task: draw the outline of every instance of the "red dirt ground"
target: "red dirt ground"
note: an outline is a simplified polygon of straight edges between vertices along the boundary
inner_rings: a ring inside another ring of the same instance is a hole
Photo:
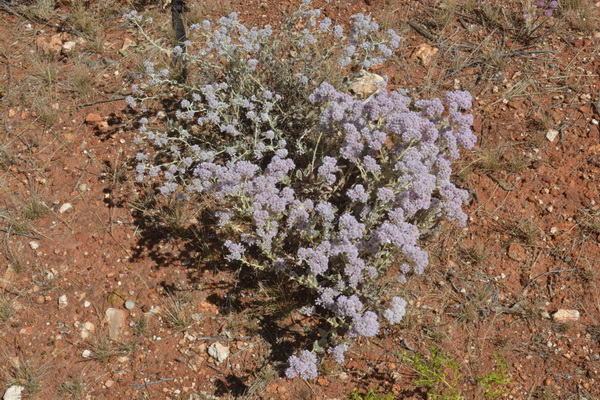
[[[445,5],[426,1],[316,1],[333,20],[348,24],[348,17],[357,12],[368,13],[399,31],[405,40],[393,63],[377,73],[389,75],[392,88],[405,88],[424,99],[454,88],[473,92],[477,145],[457,166],[456,179],[472,192],[467,228],[447,225],[427,239],[432,263],[424,275],[411,277],[404,290],[411,307],[401,326],[384,329],[375,339],[360,342],[351,349],[345,366],[322,365],[322,376],[314,381],[290,380],[283,376],[285,343],[305,336],[298,315],[272,326],[243,306],[266,294],[241,288],[238,271],[218,268],[201,255],[212,243],[205,237],[181,238],[171,234],[164,224],[153,225],[136,208],[136,188],[128,161],[138,151],[133,144],[135,118],[120,99],[129,92],[130,76],[142,59],[136,43],[122,51],[127,40],[139,41],[137,33],[119,16],[128,10],[128,4],[84,4],[97,28],[69,54],[45,54],[45,44],[59,31],[56,26],[73,27],[74,4],[60,3],[48,18],[52,26],[22,16],[23,9],[9,2],[0,12],[0,105],[3,128],[0,147],[3,244],[0,283],[3,298],[15,311],[0,324],[0,347],[5,367],[4,386],[29,382],[27,398],[57,398],[68,393],[66,382],[84,382],[84,390],[71,398],[108,399],[185,399],[234,398],[289,399],[346,399],[353,389],[393,395],[395,399],[423,399],[437,391],[416,384],[418,373],[397,357],[397,353],[430,355],[434,345],[458,363],[457,388],[466,399],[484,399],[486,390],[480,378],[500,369],[494,357],[507,362],[507,376],[498,399],[598,399],[600,375],[600,251],[600,143],[598,94],[600,90],[600,34],[597,28],[581,32],[566,14],[559,14],[540,28],[546,35],[529,46],[515,39],[502,23],[507,14],[519,14],[521,5],[514,1],[502,7],[496,24],[485,13],[487,1],[456,13],[447,25],[434,25],[446,11]],[[270,0],[266,1],[213,1],[193,5],[196,14],[208,19],[236,10],[248,25],[278,24],[299,2]],[[124,327],[116,340],[109,340],[106,312],[110,307],[124,312]],[[232,354],[219,365],[206,351],[215,342],[228,346]],[[425,66],[414,53],[424,43],[440,49]],[[169,26],[169,17],[160,5],[148,4],[144,9]],[[559,322],[553,314],[560,309],[579,311],[579,319]],[[191,325],[168,324],[169,317],[180,306]],[[39,218],[28,208],[39,197],[48,210]],[[409,20],[436,34],[433,42],[409,26]],[[75,79],[83,68],[92,85],[86,92]],[[183,230],[198,223],[193,214],[183,214]],[[580,2],[595,19],[599,4]],[[89,337],[81,338],[86,321],[94,325]],[[58,46],[78,36],[62,32]],[[549,130],[559,131],[552,143],[546,138]],[[130,299],[136,303],[130,311],[123,304]],[[59,305],[59,297],[66,296],[67,306]],[[60,212],[68,202],[73,208]]]

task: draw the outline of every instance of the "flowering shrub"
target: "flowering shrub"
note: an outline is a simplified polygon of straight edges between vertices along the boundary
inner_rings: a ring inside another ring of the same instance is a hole
[[[177,94],[178,108],[163,127],[158,119],[141,118],[136,141],[143,150],[137,155],[137,181],[153,184],[162,195],[193,202],[203,196],[215,199],[213,212],[222,233],[226,260],[281,276],[312,294],[309,302],[298,311],[330,327],[311,351],[304,350],[289,359],[288,377],[316,378],[319,364],[315,353],[328,354],[341,364],[352,337],[378,335],[382,323],[398,324],[405,314],[406,301],[392,294],[381,297],[377,280],[384,274],[395,274],[400,283],[410,271],[421,274],[428,265],[427,252],[419,246],[420,230],[444,218],[464,224],[467,218],[460,207],[467,201],[467,193],[451,183],[451,161],[459,156],[459,148],[471,148],[476,140],[470,129],[473,116],[463,113],[472,106],[469,92],[453,91],[442,99],[412,101],[406,92],[381,90],[366,100],[357,100],[342,90],[336,71],[348,72],[352,67],[367,68],[385,61],[401,43],[395,31],[381,32],[378,24],[362,14],[351,17],[353,24],[348,32],[310,7],[310,1],[304,1],[299,11],[275,34],[270,26],[249,29],[239,22],[235,13],[220,19],[215,26],[207,21],[190,27],[192,39],[203,43],[198,49],[189,41],[185,50],[177,47],[172,52],[187,59],[190,84],[172,80],[170,71],[146,61],[144,81],[135,84],[128,105],[146,112],[146,103]],[[143,30],[147,21],[133,12],[126,16]]]

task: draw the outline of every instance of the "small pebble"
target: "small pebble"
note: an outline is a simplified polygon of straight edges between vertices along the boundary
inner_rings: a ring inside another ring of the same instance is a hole
[[[92,352],[89,350],[87,349],[82,352],[82,357],[85,358],[90,358],[92,356]]]
[[[88,301],[85,301],[84,303],[84,307],[87,308],[92,304]]]
[[[30,243],[29,241],[29,245],[31,249],[35,250],[39,248],[39,242],[35,241],[31,241]]]
[[[132,300],[130,299],[125,302],[125,308],[128,310],[132,310],[135,306],[135,302]]]
[[[559,133],[557,130],[551,129],[546,133],[546,137],[548,141],[553,142],[559,134]]]
[[[59,213],[64,213],[69,210],[73,208],[72,204],[70,203],[64,203],[59,209]]]
[[[22,393],[25,389],[24,387],[16,385],[13,385],[7,389],[2,398],[4,400],[21,400]]]
[[[58,305],[59,309],[65,308],[68,304],[67,297],[66,295],[63,295],[59,297],[58,301]]]

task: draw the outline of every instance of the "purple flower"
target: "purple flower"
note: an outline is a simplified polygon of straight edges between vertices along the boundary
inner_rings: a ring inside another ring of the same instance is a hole
[[[334,37],[337,38],[342,38],[343,36],[343,27],[339,25],[336,25],[334,28]]]
[[[316,249],[302,247],[298,250],[297,255],[299,261],[305,261],[309,267],[311,274],[316,275],[314,276],[320,275],[327,271],[328,267],[329,259],[329,251],[331,247],[330,243],[325,241],[320,244]]]
[[[366,203],[369,199],[369,197],[364,188],[362,184],[357,184],[352,188],[347,191],[347,196],[353,201],[357,202]]]
[[[326,287],[321,289],[320,297],[316,299],[315,303],[324,307],[324,308],[331,309],[335,306],[335,297],[339,294],[334,288]]]
[[[340,345],[333,347],[332,347],[328,349],[328,353],[332,355],[336,362],[340,364],[344,363],[345,359],[345,354],[349,347],[345,344],[340,344]]]
[[[393,50],[398,48],[400,44],[401,38],[393,29],[389,29],[387,32],[388,37],[390,46]]]
[[[126,104],[132,108],[135,108],[137,103],[136,103],[135,99],[131,96],[127,96],[125,99]]]
[[[363,166],[367,172],[374,173],[378,173],[381,171],[381,167],[378,163],[376,159],[368,155],[366,155],[363,159]]]
[[[364,306],[363,304],[356,295],[352,295],[351,297],[347,297],[342,295],[337,298],[334,308],[337,315],[344,317],[348,316],[353,317],[358,316],[360,312]]]
[[[358,239],[363,237],[365,230],[365,225],[357,221],[355,217],[350,214],[346,213],[340,217],[338,222],[339,236],[340,238],[348,240]]]
[[[347,45],[349,46],[345,47],[343,51],[346,57],[351,57],[355,54],[356,50],[356,47],[352,45]]]
[[[379,328],[379,324],[377,316],[374,312],[370,311],[366,311],[363,315],[354,316],[352,320],[353,326],[349,333],[352,336],[360,335],[366,337],[372,337],[378,334]]]
[[[327,31],[328,29],[331,25],[332,21],[330,18],[326,17],[321,22],[319,26],[319,30],[323,32]]]
[[[453,91],[447,93],[445,97],[445,101],[451,111],[457,111],[458,109],[469,110],[472,105],[472,96],[469,92],[465,91]]]
[[[298,376],[303,379],[314,379],[318,376],[317,363],[317,356],[306,350],[304,350],[297,356],[291,356],[288,360],[289,366],[286,370],[285,373],[288,378],[292,379]]]
[[[226,256],[226,259],[230,261],[239,260],[241,260],[245,251],[245,247],[241,244],[234,243],[230,240],[226,240],[225,245],[230,253],[230,254]]]
[[[377,190],[377,199],[383,203],[386,203],[391,201],[395,198],[394,192],[391,188],[387,187],[382,187]]]
[[[383,316],[387,319],[390,324],[396,324],[400,322],[406,314],[406,310],[405,308],[407,303],[404,299],[397,297],[392,297],[392,306],[384,311]]]
[[[325,178],[327,185],[332,185],[336,182],[336,177],[334,173],[338,171],[339,167],[336,165],[337,161],[336,159],[332,157],[327,156],[323,158],[323,163],[318,169],[318,175]]]
[[[298,311],[302,314],[308,317],[312,316],[314,312],[314,306],[302,306]]]
[[[335,210],[334,206],[330,203],[326,202],[328,203],[319,203],[315,208],[315,209],[324,220],[329,224],[335,219]]]
[[[342,58],[341,57],[338,61],[338,65],[341,67],[344,67],[350,64],[351,62],[351,58],[347,56]]]

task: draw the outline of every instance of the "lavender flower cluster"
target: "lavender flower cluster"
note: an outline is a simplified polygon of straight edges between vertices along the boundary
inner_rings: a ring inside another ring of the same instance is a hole
[[[184,55],[195,71],[191,84],[177,83],[167,71],[145,61],[145,81],[132,87],[134,95],[126,101],[131,108],[143,108],[161,94],[179,87],[183,96],[165,127],[159,119],[140,118],[137,142],[142,149],[136,156],[137,181],[155,186],[161,194],[189,202],[205,196],[215,199],[213,212],[223,233],[225,260],[278,274],[308,289],[314,296],[298,312],[325,321],[332,327],[324,346],[290,357],[286,376],[312,379],[318,375],[318,352],[343,364],[352,337],[372,337],[379,334],[381,323],[398,324],[405,314],[406,301],[400,297],[382,298],[375,295],[379,278],[393,268],[402,283],[410,271],[421,275],[428,264],[428,254],[419,244],[422,221],[448,219],[464,226],[467,218],[461,207],[469,200],[467,194],[451,182],[451,161],[459,157],[460,148],[472,149],[476,139],[471,131],[472,115],[464,113],[471,107],[471,94],[454,90],[441,99],[413,101],[404,91],[384,91],[363,102],[332,85],[318,71],[337,59],[337,66],[366,68],[385,61],[399,45],[400,37],[393,31],[381,32],[378,24],[362,14],[352,17],[353,25],[347,34],[304,0],[300,9],[276,36],[268,25],[261,29],[244,27],[234,14],[220,19],[214,28],[209,21],[190,27],[193,32],[201,32],[205,44],[195,53],[188,46]],[[274,73],[272,67],[281,64],[291,65],[286,76]],[[298,129],[289,116],[298,113],[298,104],[304,105],[298,118],[303,128]],[[326,54],[310,63],[316,49],[327,48]],[[296,20],[303,20],[308,28],[296,33]],[[139,16],[130,13],[127,17],[141,28]]]
[[[559,6],[559,2],[555,0],[548,1],[544,0],[539,0],[535,2],[535,8],[531,7],[525,7],[523,10],[523,18],[527,21],[532,19],[531,14],[536,12],[536,10],[542,10],[543,15],[547,17],[551,17],[554,13],[554,12]]]

